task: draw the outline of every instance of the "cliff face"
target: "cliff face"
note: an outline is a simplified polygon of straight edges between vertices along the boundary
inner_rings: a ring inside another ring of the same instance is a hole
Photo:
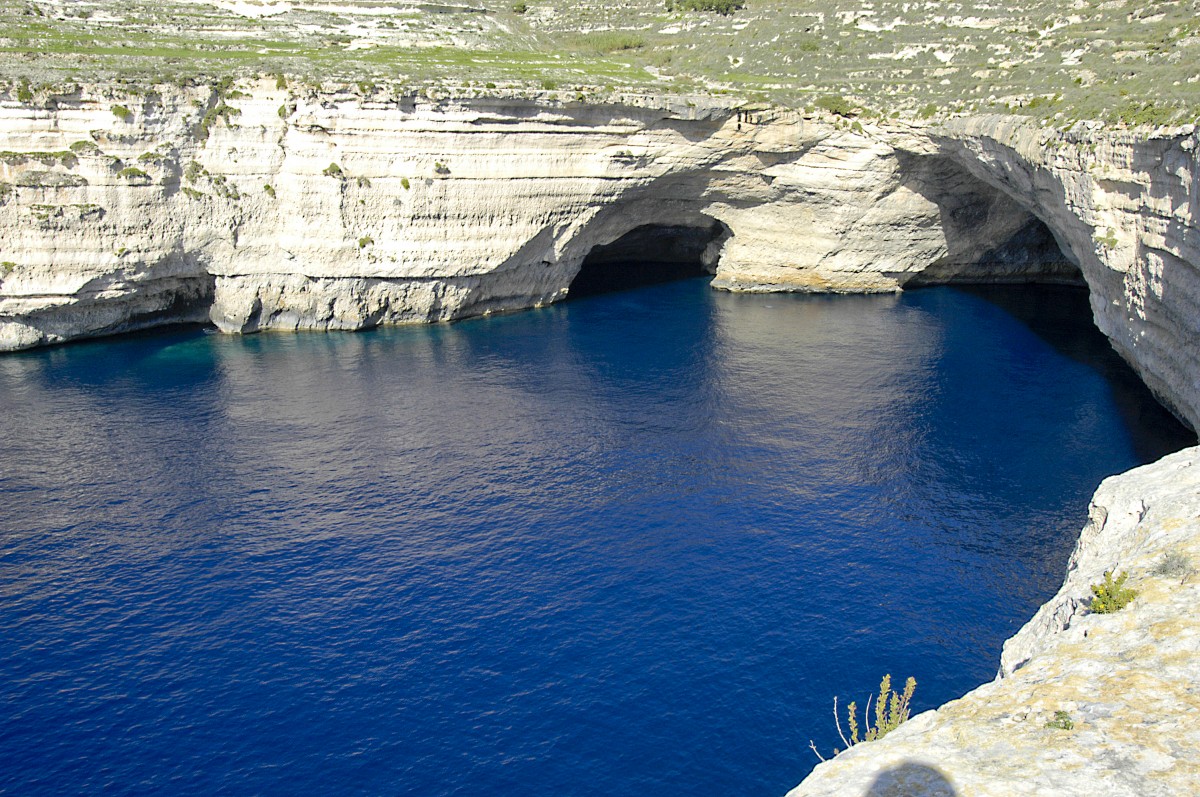
[[[705,101],[631,99],[624,105],[557,104],[501,97],[450,100],[292,91],[259,82],[236,89],[164,87],[132,99],[92,87],[30,104],[0,103],[0,349],[16,349],[176,320],[209,318],[225,332],[274,328],[358,329],[382,323],[441,320],[544,304],[564,297],[588,252],[646,224],[682,229],[724,225],[707,259],[716,263],[715,287],[735,290],[892,291],[909,284],[980,280],[1088,280],[1098,324],[1159,394],[1194,425],[1200,418],[1193,334],[1197,140],[1193,133],[1144,140],[1129,134],[1048,132],[1013,119],[977,119],[929,130],[897,124],[859,128],[772,110],[744,111]]]
[[[1027,126],[1012,118],[994,117],[957,122],[935,137],[941,149],[977,177],[1000,188],[1046,223],[1067,255],[1080,266],[1090,290],[1095,323],[1149,386],[1196,429],[1200,418],[1200,364],[1197,266],[1200,261],[1200,137],[1194,128],[1148,136],[1127,132],[1104,132],[1098,128],[1061,133]]]
[[[261,82],[232,89],[164,87],[135,99],[92,88],[27,104],[8,100],[0,110],[0,351],[24,348],[174,321],[210,319],[225,332],[307,328],[358,329],[384,323],[432,321],[534,306],[564,298],[590,251],[624,251],[647,224],[680,237],[680,252],[712,238],[702,256],[720,289],[752,291],[892,291],[910,285],[956,281],[1086,281],[1097,324],[1146,382],[1194,428],[1200,428],[1200,229],[1200,139],[1191,128],[1153,136],[1090,129],[1050,131],[1013,118],[976,118],[925,128],[898,123],[859,126],[768,110],[746,111],[701,101],[631,98],[623,105],[590,106],[501,97],[444,100],[289,91]],[[1054,793],[1084,793],[1100,782],[1140,794],[1183,793],[1196,782],[1198,625],[1188,618],[1200,586],[1153,575],[1168,553],[1199,562],[1194,449],[1104,483],[1062,591],[1006,647],[1000,680],[820,767],[795,794],[888,794],[910,780],[924,794],[1017,794],[1034,766]],[[1119,566],[1144,593],[1130,610],[1111,617],[1083,616],[1087,585]],[[1077,718],[1076,731],[1046,729],[1045,719],[1061,708]]]

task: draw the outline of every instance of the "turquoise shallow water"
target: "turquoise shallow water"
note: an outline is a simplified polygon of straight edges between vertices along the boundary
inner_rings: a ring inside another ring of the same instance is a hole
[[[994,675],[1000,646],[1056,588],[1099,479],[1195,441],[1148,397],[1087,322],[1085,296],[1063,289],[924,290],[884,297],[734,296],[691,280],[468,323],[350,333],[223,337],[191,328],[0,357],[0,622],[0,793],[549,795],[782,794],[816,763],[807,742],[833,748],[832,697],[863,701],[884,672],[918,678],[918,710],[959,695]]]

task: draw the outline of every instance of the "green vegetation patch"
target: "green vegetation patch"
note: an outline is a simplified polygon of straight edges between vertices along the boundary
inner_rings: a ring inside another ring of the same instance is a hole
[[[857,106],[852,102],[844,97],[837,95],[830,94],[821,96],[816,100],[815,105],[817,107],[839,116],[848,117],[855,115]]]
[[[711,12],[723,15],[729,15],[746,7],[744,0],[666,0],[665,4],[667,11],[686,11]]]
[[[1114,579],[1112,571],[1105,571],[1103,582],[1091,585],[1093,598],[1089,607],[1092,613],[1103,614],[1114,613],[1124,608],[1138,595],[1137,591],[1124,586],[1129,573],[1122,573]]]
[[[878,695],[870,696],[863,713],[863,725],[860,729],[856,702],[851,702],[847,707],[847,716],[849,736],[842,729],[838,715],[836,697],[834,701],[834,715],[839,736],[846,748],[865,742],[881,739],[909,719],[912,699],[917,684],[915,678],[908,677],[903,692],[897,693],[891,689],[891,677],[888,673],[881,680]],[[810,749],[822,760],[826,760],[817,749],[810,739]],[[835,755],[840,751],[834,750]]]
[[[526,89],[591,99],[629,92],[722,94],[845,115],[845,107],[824,108],[821,98],[838,96],[864,116],[920,116],[933,119],[968,113],[1011,113],[1035,116],[1064,129],[1085,118],[1132,126],[1180,124],[1200,117],[1200,22],[1191,3],[1074,0],[1012,0],[1003,4],[917,4],[901,0],[630,0],[526,0],[456,6],[408,5],[398,14],[379,14],[377,5],[349,2],[331,8],[299,3],[284,13],[259,18],[180,0],[94,0],[86,5],[0,0],[0,62],[8,96],[26,104],[47,104],[79,82],[111,81],[129,96],[145,96],[162,82],[220,81],[219,102],[199,120],[198,136],[236,115],[227,103],[242,94],[231,79],[267,76],[280,91],[296,92],[326,84],[359,85],[362,97],[375,97],[376,87],[403,88],[411,95],[451,88],[455,94]],[[117,91],[110,106],[119,120],[131,121],[134,113]]]
[[[61,165],[67,168],[73,168],[78,162],[77,153],[72,149],[63,151],[41,152],[24,152],[0,151],[0,162],[12,165],[19,165],[29,162],[36,162],[46,166]]]
[[[1054,713],[1054,718],[1045,723],[1045,728],[1064,730],[1072,730],[1075,726],[1074,722],[1067,711],[1059,710]]]

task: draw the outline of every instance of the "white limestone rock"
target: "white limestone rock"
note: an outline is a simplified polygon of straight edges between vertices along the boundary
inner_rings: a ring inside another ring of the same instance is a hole
[[[112,318],[80,316],[73,331],[68,321],[84,285],[120,272],[129,286],[169,265],[179,277],[213,285],[211,319],[224,331],[246,332],[270,328],[354,329],[381,323],[440,320],[561,300],[588,251],[644,224],[724,226],[729,232],[710,253],[718,262],[716,286],[732,290],[895,291],[933,264],[939,281],[954,279],[993,243],[1007,240],[1033,218],[1025,209],[936,153],[929,138],[875,127],[856,133],[780,111],[744,112],[721,106],[648,99],[626,106],[547,105],[519,98],[447,100],[288,92],[264,81],[247,86],[236,99],[218,97],[214,89],[162,87],[148,99],[113,97],[97,86],[41,109],[10,102],[0,107],[0,148],[32,157],[0,164],[0,180],[9,184],[0,259],[15,264],[0,286],[0,322],[15,330],[0,345],[13,348],[115,330],[125,301],[131,326],[136,315],[131,294],[100,296]],[[129,122],[111,112],[119,99],[132,108]],[[48,153],[69,151],[79,151],[46,167]],[[970,224],[954,221],[970,206]]]

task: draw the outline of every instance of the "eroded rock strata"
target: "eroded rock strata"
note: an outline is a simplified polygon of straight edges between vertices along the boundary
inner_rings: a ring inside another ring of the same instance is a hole
[[[1191,131],[1154,138],[1089,130],[1061,134],[1009,118],[972,119],[928,129],[900,124],[854,126],[772,110],[746,111],[701,100],[630,98],[630,104],[597,106],[500,97],[440,100],[280,89],[265,81],[233,90],[164,86],[133,99],[96,88],[0,106],[4,278],[0,286],[0,349],[22,348],[207,313],[222,331],[245,332],[274,328],[357,329],[383,323],[438,320],[533,306],[563,298],[587,253],[643,225],[704,228],[719,222],[727,232],[710,252],[718,287],[734,290],[892,291],[909,284],[963,280],[1086,280],[1092,289],[1097,323],[1158,393],[1194,424],[1197,417],[1194,348],[1185,344],[1193,294],[1196,137]]]
[[[1084,281],[1089,288],[1096,323],[1154,391],[1194,428],[1200,428],[1199,138],[1191,127],[1151,134],[1079,126],[1065,133],[1011,117],[969,118],[933,125],[852,123],[770,109],[746,110],[704,99],[628,97],[621,105],[586,105],[512,96],[444,99],[277,88],[273,80],[227,89],[164,86],[134,98],[100,86],[0,106],[0,350],[13,350],[176,321],[210,320],[227,333],[277,329],[359,329],[381,324],[445,320],[545,304],[565,297],[588,254],[612,259],[647,240],[637,230],[656,225],[684,251],[715,273],[715,287],[743,291],[894,291],[910,285],[964,281]],[[1036,793],[1024,767],[1075,773],[1037,785],[1054,793],[1081,793],[1079,784],[1111,784],[1127,791],[1136,776],[1163,792],[1200,779],[1196,769],[1200,630],[1192,620],[1198,586],[1149,576],[1153,559],[1176,549],[1199,562],[1194,450],[1104,483],[1062,591],[1007,647],[1000,680],[905,726],[886,740],[854,749],[816,771],[795,794],[882,794],[877,778],[925,778],[924,793],[937,793],[937,777],[961,795]],[[1129,613],[1101,619],[1080,614],[1087,583],[1119,565],[1144,593]],[[1044,729],[1044,713],[1060,706],[1079,714],[1076,732]]]

